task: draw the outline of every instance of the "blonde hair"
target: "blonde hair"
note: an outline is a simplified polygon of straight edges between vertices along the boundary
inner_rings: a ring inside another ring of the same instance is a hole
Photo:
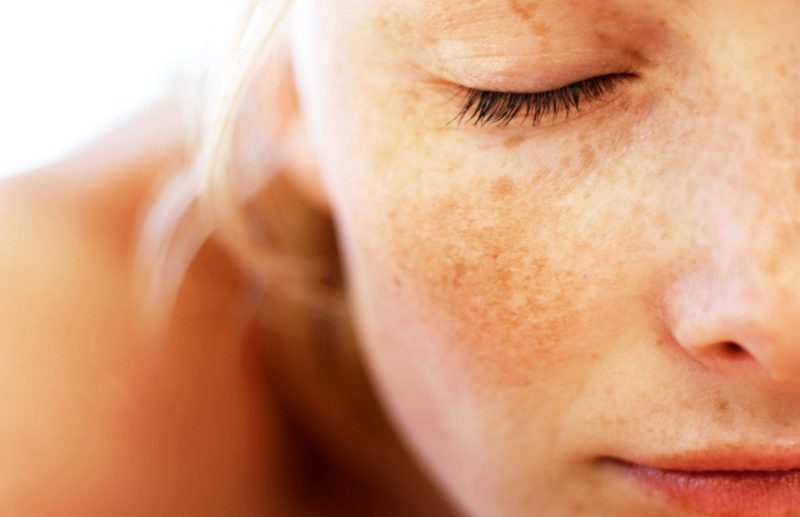
[[[288,236],[285,228],[272,226],[273,233],[264,230],[265,214],[257,221],[244,207],[258,194],[269,203],[270,192],[265,185],[282,181],[276,175],[285,165],[277,151],[269,146],[269,131],[253,126],[264,123],[253,119],[247,108],[252,106],[252,87],[266,67],[271,88],[282,89],[291,78],[275,59],[279,54],[276,50],[285,43],[281,37],[281,26],[293,0],[248,0],[228,38],[218,47],[199,77],[193,79],[184,91],[187,117],[186,154],[188,158],[185,167],[162,186],[144,223],[136,262],[137,268],[136,283],[144,312],[144,320],[149,328],[161,328],[169,315],[189,264],[200,248],[212,235],[221,241],[236,261],[266,287],[278,290],[311,308],[326,311],[341,311],[341,289],[329,286],[331,277],[337,275],[338,265],[331,264],[330,256],[309,257],[278,249],[276,245],[302,236],[295,230]],[[269,216],[286,220],[286,214],[279,210]]]
[[[161,331],[166,326],[188,268],[202,246],[214,238],[257,283],[262,297],[257,315],[265,334],[274,376],[284,379],[278,393],[324,438],[328,435],[349,436],[352,449],[341,448],[341,442],[327,448],[359,464],[355,468],[377,474],[390,465],[411,465],[406,452],[400,449],[362,369],[350,320],[333,221],[299,197],[280,172],[286,165],[278,150],[269,146],[269,133],[253,104],[253,86],[262,87],[293,91],[281,24],[293,0],[249,0],[227,45],[190,90],[186,165],[161,187],[144,222],[136,263],[139,304],[145,309],[142,318],[147,329]],[[358,447],[357,458],[350,454]]]

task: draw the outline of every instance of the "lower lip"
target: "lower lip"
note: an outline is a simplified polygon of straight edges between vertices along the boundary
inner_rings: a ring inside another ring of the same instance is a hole
[[[710,516],[749,517],[787,516],[800,514],[800,469],[780,471],[692,471],[666,470],[625,463],[620,463],[625,472],[648,491],[655,492],[686,510],[697,512]]]

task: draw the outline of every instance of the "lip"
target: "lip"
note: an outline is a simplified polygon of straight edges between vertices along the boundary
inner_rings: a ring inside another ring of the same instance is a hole
[[[790,451],[736,448],[727,448],[718,450],[686,453],[678,455],[644,459],[611,458],[607,459],[636,485],[648,492],[687,511],[709,516],[767,517],[800,515],[800,454],[795,450]]]

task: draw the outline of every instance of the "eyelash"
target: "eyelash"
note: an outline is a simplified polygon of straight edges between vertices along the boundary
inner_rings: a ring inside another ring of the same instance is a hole
[[[530,119],[533,127],[539,125],[545,116],[556,116],[563,112],[567,115],[573,110],[579,112],[582,103],[596,101],[613,91],[622,79],[632,77],[627,74],[611,74],[587,79],[553,90],[535,93],[521,93],[488,91],[468,89],[463,107],[456,119],[460,125],[465,122],[476,126],[497,125],[503,128],[522,114],[521,122]]]

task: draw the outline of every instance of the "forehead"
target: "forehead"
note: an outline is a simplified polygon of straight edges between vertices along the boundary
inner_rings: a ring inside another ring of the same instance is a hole
[[[357,0],[350,0],[358,10],[366,9],[376,31],[398,35],[402,43],[411,46],[446,41],[479,44],[491,54],[493,48],[514,52],[517,46],[539,49],[547,48],[552,41],[568,42],[578,36],[584,44],[587,33],[611,37],[634,30],[640,34],[644,32],[653,37],[663,35],[664,28],[677,22],[676,17],[687,12],[684,8],[691,0],[380,0],[364,3]]]
[[[376,17],[399,22],[413,21],[424,27],[430,25],[442,26],[453,20],[464,22],[475,21],[515,20],[524,22],[544,18],[569,19],[576,16],[600,16],[607,19],[624,18],[652,12],[666,11],[677,6],[688,4],[688,0],[503,0],[381,0],[370,3]]]

